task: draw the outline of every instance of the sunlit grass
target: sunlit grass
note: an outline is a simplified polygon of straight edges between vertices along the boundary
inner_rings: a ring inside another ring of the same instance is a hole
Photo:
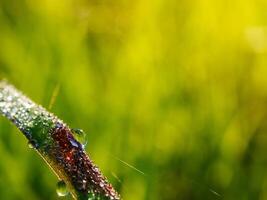
[[[266,163],[266,124],[265,126],[267,88],[266,67],[266,1],[209,1],[205,0],[185,1],[162,0],[154,1],[70,1],[12,1],[3,0],[0,4],[0,77],[5,78],[16,85],[35,100],[48,108],[55,89],[60,84],[60,89],[51,110],[62,118],[73,127],[82,127],[89,135],[88,151],[92,153],[94,159],[126,199],[267,199],[266,189],[267,177],[265,173]],[[0,124],[0,154],[3,158],[0,164],[0,190],[2,199],[56,199],[55,187],[56,181],[49,171],[40,165],[33,153],[25,150],[25,141],[22,136],[17,139],[17,132],[2,118]],[[146,177],[126,166],[111,155],[115,156],[145,173]],[[14,174],[7,173],[8,166],[14,170]],[[209,188],[222,196],[215,195]],[[15,176],[20,177],[16,182]]]

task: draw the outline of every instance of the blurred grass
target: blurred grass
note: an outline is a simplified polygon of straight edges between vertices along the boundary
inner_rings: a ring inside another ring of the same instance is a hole
[[[88,134],[88,143],[87,150],[126,200],[147,199],[210,199],[249,200],[254,199],[267,200],[267,134],[266,116],[267,94],[267,78],[266,55],[267,51],[266,1],[258,0],[231,1],[183,0],[179,1],[169,0],[125,1],[67,0],[61,1],[45,0],[41,1],[29,0],[0,0],[0,78],[8,79],[35,101],[48,108],[52,94],[56,87],[60,87],[59,93],[51,110],[57,115],[73,127],[83,128]],[[2,199],[58,199],[55,192],[56,178],[36,153],[26,147],[26,139],[6,119],[0,117],[0,193]],[[141,174],[118,161],[116,157],[134,166],[146,174]]]

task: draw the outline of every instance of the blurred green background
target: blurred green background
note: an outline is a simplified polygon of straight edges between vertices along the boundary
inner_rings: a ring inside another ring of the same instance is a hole
[[[114,1],[108,0],[0,0],[0,78],[5,78],[38,103],[48,108],[53,94],[56,98],[50,110],[74,128],[82,128],[88,135],[87,151],[121,194],[125,200],[203,200],[216,199],[239,200],[267,200],[267,26],[267,0],[238,0],[234,1],[220,0],[139,0],[135,1],[121,0]],[[4,118],[0,117],[0,199],[33,200],[50,200],[59,199],[55,193],[57,178],[35,152],[27,147],[27,142],[23,135]],[[122,162],[128,163],[144,173],[133,169]]]

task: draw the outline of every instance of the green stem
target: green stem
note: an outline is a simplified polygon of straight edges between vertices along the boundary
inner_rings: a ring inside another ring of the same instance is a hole
[[[118,194],[108,182],[106,178],[102,175],[97,166],[94,165],[80,143],[75,139],[71,130],[66,124],[51,113],[47,111],[42,107],[34,103],[11,85],[4,81],[0,81],[0,113],[6,117],[17,126],[20,131],[25,135],[29,142],[36,150],[39,154],[53,170],[60,180],[65,182],[73,197],[78,200],[89,199],[120,199]]]

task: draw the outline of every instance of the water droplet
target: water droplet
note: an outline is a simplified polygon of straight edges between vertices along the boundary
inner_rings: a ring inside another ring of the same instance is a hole
[[[71,129],[72,132],[76,140],[82,144],[84,148],[85,145],[86,147],[87,142],[87,138],[85,133],[82,129],[78,129],[74,128],[75,129]]]
[[[99,168],[96,166],[95,165],[92,169],[95,173],[99,173]]]
[[[104,187],[104,183],[102,182],[100,182],[99,186],[103,188]]]
[[[64,196],[68,195],[69,192],[68,192],[66,184],[63,180],[62,180],[58,182],[57,185],[57,190],[56,188],[57,195],[61,197]]]
[[[33,144],[29,141],[28,143],[28,147],[31,149],[35,149],[34,148]]]
[[[38,144],[37,144],[36,140],[32,140],[28,141],[28,147],[32,149],[38,148]]]

